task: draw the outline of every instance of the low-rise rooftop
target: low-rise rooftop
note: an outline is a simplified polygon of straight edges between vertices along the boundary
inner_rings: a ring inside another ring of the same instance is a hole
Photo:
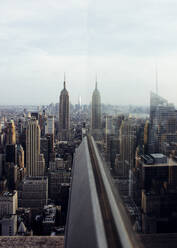
[[[141,160],[143,163],[143,167],[156,167],[154,166],[160,167],[165,166],[163,167],[168,166],[177,166],[177,161],[171,158],[166,156],[166,155],[160,153],[156,153],[154,154],[150,154],[146,155],[146,154],[141,156]]]
[[[0,247],[5,247],[12,248],[10,247],[17,248],[38,248],[38,247],[43,248],[49,248],[47,247],[53,248],[55,247],[60,248],[64,248],[64,236],[13,236],[5,237],[1,236],[0,239]]]
[[[2,192],[0,195],[0,197],[11,197],[15,195],[17,191],[12,191],[8,192],[10,191],[4,191],[6,192]]]

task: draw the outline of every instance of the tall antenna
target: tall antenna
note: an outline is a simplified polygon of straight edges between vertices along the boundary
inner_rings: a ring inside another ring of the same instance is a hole
[[[66,76],[64,71],[64,90],[66,86]]]
[[[96,78],[95,85],[95,89],[97,89],[97,75],[96,73]]]
[[[155,68],[155,73],[156,87],[156,93],[158,96],[158,68],[156,63]]]

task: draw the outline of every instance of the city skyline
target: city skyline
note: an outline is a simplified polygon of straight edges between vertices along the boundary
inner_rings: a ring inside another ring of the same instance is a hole
[[[1,55],[0,63],[1,89],[3,93],[1,98],[0,105],[9,104],[47,104],[58,101],[57,93],[62,87],[63,72],[66,71],[66,81],[68,81],[68,91],[73,93],[71,97],[71,103],[77,103],[81,94],[83,103],[90,103],[95,80],[95,74],[98,74],[98,83],[103,102],[113,104],[126,104],[149,105],[149,91],[155,91],[155,68],[157,63],[159,79],[159,94],[173,102],[177,105],[177,101],[175,96],[177,76],[175,67],[177,54],[176,17],[175,11],[177,4],[174,0],[166,1],[134,1],[133,3],[129,0],[122,2],[113,1],[109,2],[99,0],[91,1],[72,0],[58,3],[58,1],[34,1],[26,2],[19,0],[12,3],[8,0],[1,4],[1,30],[0,35],[1,43],[0,47]]]
[[[0,240],[3,246],[12,247],[22,247],[30,241],[30,247],[92,248],[135,248],[175,247],[177,240],[177,75],[176,67],[177,47],[177,20],[176,16],[177,4],[176,0],[117,0],[67,0],[63,1],[53,0],[32,0],[28,1],[20,0],[13,1],[7,0],[1,2],[0,15],[0,66],[1,93],[0,104]]]
[[[0,235],[5,236],[21,236],[31,236],[31,246],[38,236],[56,236],[57,241],[62,234],[65,247],[116,247],[120,245],[125,248],[130,241],[130,247],[146,247],[160,247],[164,242],[166,247],[170,247],[170,243],[175,244],[177,237],[177,129],[177,112],[175,106],[159,95],[152,92],[150,97],[149,116],[147,108],[130,106],[128,107],[101,105],[101,94],[96,79],[92,97],[92,105],[80,106],[79,102],[69,110],[69,99],[73,92],[68,92],[67,83],[64,76],[63,88],[58,94],[58,104],[39,107],[29,109],[23,106],[8,108],[4,107],[0,113]],[[152,239],[147,243],[144,237]],[[120,222],[124,226],[120,232]],[[79,222],[79,229],[75,228]]]

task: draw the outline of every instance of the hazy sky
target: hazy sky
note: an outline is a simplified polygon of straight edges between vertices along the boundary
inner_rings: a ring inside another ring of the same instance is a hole
[[[149,90],[155,90],[155,64],[158,64],[159,94],[177,105],[177,0],[171,0],[64,0],[1,0],[0,7],[0,81],[1,91],[0,104],[46,104],[58,101],[59,94],[63,86],[63,75],[66,71],[67,88],[70,94],[71,103],[76,103],[80,94],[84,103],[89,103],[95,82],[95,75],[97,74],[99,89],[104,103],[119,104],[134,104],[149,105]]]

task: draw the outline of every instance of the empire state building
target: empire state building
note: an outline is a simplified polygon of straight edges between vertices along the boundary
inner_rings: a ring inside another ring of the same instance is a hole
[[[69,95],[67,90],[66,89],[66,83],[64,79],[64,88],[61,92],[60,94],[59,105],[59,140],[61,141],[65,141],[69,140],[69,133],[70,125],[69,108]]]
[[[97,87],[97,83],[96,81],[95,90],[93,91],[92,100],[92,110],[91,123],[92,135],[97,139],[100,133],[101,129],[101,98],[100,93]]]

